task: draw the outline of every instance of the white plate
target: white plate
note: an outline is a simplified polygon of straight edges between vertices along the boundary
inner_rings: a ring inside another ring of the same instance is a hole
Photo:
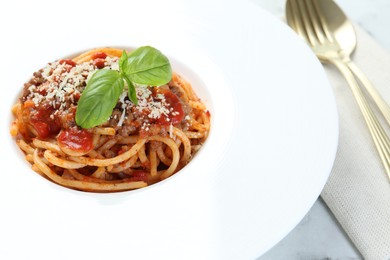
[[[284,237],[305,215],[319,195],[331,169],[336,151],[338,133],[337,114],[334,99],[321,65],[306,46],[286,26],[248,1],[157,1],[110,1],[105,4],[68,1],[59,7],[38,1],[10,2],[0,22],[8,25],[3,32],[1,44],[2,56],[1,63],[1,158],[2,166],[0,186],[0,259],[252,259],[258,257]],[[52,184],[31,171],[9,135],[10,109],[23,85],[32,73],[50,61],[93,47],[153,45],[172,57],[174,69],[188,78],[211,109],[212,117],[212,130],[209,139],[201,151],[185,169],[168,180],[142,190],[112,194],[97,194],[74,191]]]

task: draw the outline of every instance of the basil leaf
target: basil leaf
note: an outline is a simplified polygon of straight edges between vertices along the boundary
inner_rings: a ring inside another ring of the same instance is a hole
[[[136,105],[138,105],[138,101],[134,84],[131,82],[129,78],[125,75],[123,75],[123,77],[125,80],[128,86],[128,96],[131,101]]]
[[[123,50],[122,54],[118,62],[121,73],[123,74],[124,70],[125,72],[128,65],[128,56],[125,50]]]
[[[83,128],[91,128],[100,125],[108,120],[111,115],[114,108],[118,101],[119,97],[123,90],[124,84],[122,77],[118,71],[102,69],[95,72],[89,80],[79,100],[76,115],[76,123]]]
[[[158,86],[163,85],[167,83],[171,80],[172,74],[171,66],[167,57],[158,50],[152,47],[148,46],[144,46],[138,48],[132,52],[128,56],[128,61],[127,66],[123,68],[125,73],[133,83],[154,86]]]

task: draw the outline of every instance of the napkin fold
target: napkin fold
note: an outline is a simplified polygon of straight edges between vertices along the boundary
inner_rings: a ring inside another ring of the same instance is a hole
[[[359,108],[346,81],[333,65],[325,65],[325,69],[333,88],[339,113],[339,123],[340,129],[338,150],[331,174],[322,192],[321,196],[364,258],[370,260],[390,260],[390,181],[384,170],[379,156]],[[366,75],[390,105],[390,55],[370,37],[367,33],[355,25],[358,43],[357,48],[352,59]],[[379,118],[390,136],[390,128],[385,124],[381,114]],[[374,104],[373,109],[378,112]]]

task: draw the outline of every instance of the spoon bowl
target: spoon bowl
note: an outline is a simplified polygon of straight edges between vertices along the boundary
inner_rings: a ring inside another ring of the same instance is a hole
[[[333,36],[336,42],[338,42],[339,46],[342,51],[342,55],[349,57],[353,53],[355,49],[357,44],[357,40],[354,28],[352,24],[340,7],[333,1],[325,0],[314,0],[317,2],[318,10],[322,10],[321,11],[323,18],[328,25],[329,31],[333,33]]]

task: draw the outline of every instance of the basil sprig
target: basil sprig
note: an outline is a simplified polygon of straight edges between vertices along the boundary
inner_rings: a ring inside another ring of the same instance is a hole
[[[171,80],[172,74],[171,66],[167,57],[158,50],[149,46],[144,46],[132,51],[129,55],[124,50],[118,62],[119,64],[119,71],[104,69],[99,70],[94,73],[88,81],[86,86],[78,102],[78,106],[76,112],[76,124],[83,128],[91,128],[106,122],[114,109],[123,90],[127,86],[129,99],[137,106],[138,102],[134,84],[138,84],[152,86],[158,86],[166,84]]]

